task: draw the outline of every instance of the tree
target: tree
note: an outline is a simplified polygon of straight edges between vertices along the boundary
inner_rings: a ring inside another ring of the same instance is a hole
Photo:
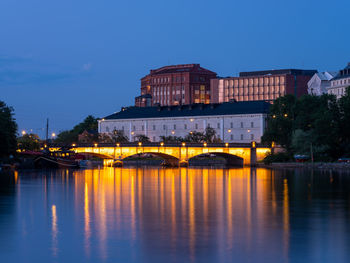
[[[0,101],[0,158],[2,157],[6,157],[10,155],[15,153],[17,145],[16,135],[17,133],[17,125],[13,116],[13,109],[12,107],[8,107],[4,102]]]
[[[347,156],[350,156],[350,85],[346,90],[345,95],[339,99],[339,103],[340,121],[339,133],[340,145],[342,153],[343,154]]]
[[[26,134],[17,139],[18,144],[18,148],[23,150],[36,151],[40,150],[40,139],[38,135],[34,134]]]
[[[204,138],[205,142],[212,143],[217,143],[222,142],[221,139],[216,136],[216,132],[214,128],[210,127],[207,127],[205,130],[204,134]]]
[[[129,140],[127,136],[125,135],[123,130],[113,130],[113,134],[112,136],[113,140],[115,143],[128,142]]]
[[[160,139],[164,142],[182,142],[184,139],[182,137],[172,136],[160,136]]]
[[[97,136],[98,123],[96,118],[90,115],[89,116],[85,118],[83,122],[80,123],[73,127],[73,129],[68,131],[64,131],[58,134],[57,139],[54,141],[61,143],[65,143],[70,144],[78,141],[78,135],[82,133],[86,130],[91,131],[95,131],[96,133],[96,137],[93,139],[97,141]]]
[[[295,114],[294,113],[295,108],[296,100],[295,96],[291,95],[286,95],[275,100],[270,109],[270,112],[267,119],[267,128],[262,138],[262,142],[270,144],[274,142],[280,145],[288,151],[292,150],[291,149],[291,141],[293,130],[293,126]]]
[[[191,131],[188,135],[185,136],[184,141],[189,142],[197,143],[201,143],[205,141],[205,138],[204,133],[195,131]]]
[[[148,138],[146,135],[140,134],[135,136],[135,141],[144,143],[149,142],[150,142],[149,136]]]

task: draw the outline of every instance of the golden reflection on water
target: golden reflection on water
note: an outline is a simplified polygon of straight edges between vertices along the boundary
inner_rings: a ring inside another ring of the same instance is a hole
[[[56,256],[58,251],[58,243],[57,236],[58,232],[57,221],[57,217],[56,206],[54,205],[53,204],[51,208],[52,216],[52,246],[53,256]]]
[[[108,258],[108,239],[118,235],[129,235],[131,242],[144,238],[148,240],[153,231],[167,231],[168,235],[166,240],[174,251],[179,238],[184,239],[187,244],[191,258],[195,257],[197,242],[205,242],[210,239],[212,229],[211,224],[215,220],[217,228],[217,240],[226,244],[217,244],[224,249],[232,249],[237,241],[244,236],[245,247],[250,248],[254,242],[254,238],[263,241],[269,234],[265,226],[276,217],[281,216],[282,220],[283,234],[279,237],[283,242],[283,250],[287,259],[289,243],[289,215],[288,180],[283,180],[283,192],[277,194],[273,174],[270,170],[260,168],[226,169],[193,169],[189,168],[169,169],[157,168],[153,169],[133,168],[111,168],[107,167],[102,169],[74,171],[75,191],[83,193],[83,197],[84,231],[84,244],[86,256],[91,254],[91,239],[94,234],[98,240],[99,253],[102,258]],[[52,224],[53,242],[57,235],[56,206],[52,206]],[[282,197],[283,208],[278,210],[277,195]],[[126,228],[130,230],[127,234],[122,231]],[[146,232],[151,228],[150,233]]]

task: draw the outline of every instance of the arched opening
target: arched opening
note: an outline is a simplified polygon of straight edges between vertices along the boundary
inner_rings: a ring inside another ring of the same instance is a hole
[[[244,161],[244,159],[238,156],[227,153],[219,152],[212,152],[210,153],[206,153],[194,156],[188,160],[190,166],[213,166],[218,165],[243,167]]]
[[[167,154],[156,152],[141,152],[143,153],[139,153],[131,155],[130,155],[122,159],[123,164],[130,165],[151,165],[174,166],[178,166],[179,164],[179,159],[173,156]]]

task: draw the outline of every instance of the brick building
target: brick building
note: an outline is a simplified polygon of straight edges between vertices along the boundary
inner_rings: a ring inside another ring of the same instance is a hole
[[[246,101],[267,100],[272,101],[281,96],[288,94],[293,94],[298,97],[307,93],[308,88],[307,83],[317,71],[313,70],[285,69],[280,70],[272,70],[248,72],[240,72],[239,77],[232,77],[212,79],[211,82],[211,103],[220,103],[227,102],[231,100],[242,101]]]
[[[135,97],[135,106],[142,107],[157,105],[165,106],[201,103],[210,104],[210,80],[216,77],[216,73],[201,67],[200,64],[184,64],[182,65],[175,65],[162,67],[158,69],[151,70],[150,73],[141,79],[141,96]]]

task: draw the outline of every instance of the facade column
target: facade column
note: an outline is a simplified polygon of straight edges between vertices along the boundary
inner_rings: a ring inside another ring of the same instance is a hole
[[[222,141],[224,141],[224,117],[222,117],[220,121],[220,136]]]
[[[129,139],[131,143],[132,141],[132,124],[133,123],[129,122]]]

